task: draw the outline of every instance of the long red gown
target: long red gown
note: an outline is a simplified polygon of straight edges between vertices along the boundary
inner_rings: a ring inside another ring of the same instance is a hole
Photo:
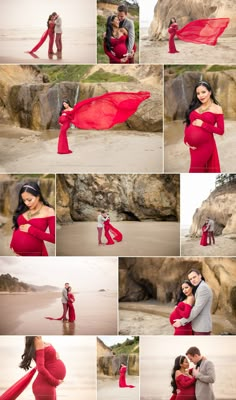
[[[68,300],[69,322],[74,322],[76,318],[75,313],[75,311],[73,303],[75,300],[75,298],[73,294],[69,292],[68,295]]]
[[[46,40],[49,35],[49,44],[48,51],[49,53],[53,53],[53,49],[54,37],[55,36],[54,31],[55,23],[53,22],[49,22],[49,26],[48,28],[43,34],[39,42],[34,46],[32,50],[29,51],[29,53],[33,53],[37,51],[43,44]]]
[[[169,53],[178,53],[178,52],[175,46],[174,38],[178,29],[178,25],[176,23],[172,23],[170,27],[168,28],[168,32],[170,36],[169,37]]]
[[[107,240],[107,245],[111,245],[115,243],[114,240],[118,242],[122,241],[123,236],[121,232],[113,226],[111,224],[109,219],[108,218],[105,222],[104,220],[104,230],[105,230],[104,234]],[[113,239],[111,236],[112,233]]]
[[[132,385],[127,385],[126,382],[126,371],[127,369],[124,365],[122,368],[121,366],[119,373],[120,373],[119,382],[119,387],[122,388],[126,387],[133,388],[136,386]]]
[[[22,213],[17,220],[19,226],[25,224],[29,224],[31,225],[28,232],[24,232],[19,229],[14,229],[12,238],[10,246],[18,255],[25,256],[48,256],[47,250],[43,240],[45,240],[55,244],[55,217],[51,216],[42,218],[32,218],[29,220],[26,219]],[[45,232],[48,227],[49,229],[49,233]]]
[[[127,37],[126,35],[123,35],[119,38],[115,38],[111,37],[110,43],[111,42],[112,51],[109,51],[106,46],[105,41],[104,44],[104,50],[105,54],[109,57],[109,63],[116,64],[116,63],[128,64],[129,62],[128,58],[127,61],[124,63],[125,62],[121,62],[121,60],[127,52],[127,47],[126,43]],[[136,50],[135,46],[134,48],[134,52]]]
[[[60,116],[59,121],[62,125],[60,131],[58,146],[58,153],[63,154],[71,153],[68,146],[67,135],[66,133],[69,128],[71,123],[80,129],[91,130],[93,129],[98,130],[104,130],[109,129],[116,124],[126,121],[130,116],[136,112],[139,104],[150,97],[150,92],[143,92],[141,91],[136,93],[130,92],[114,92],[106,93],[102,95],[86,99],[81,101],[74,106],[73,110],[65,112]]]
[[[177,377],[176,378],[176,382],[178,393],[171,396],[170,400],[196,400],[195,391],[195,384],[196,380],[194,377],[188,376],[182,374]]]
[[[208,231],[205,231],[207,225],[205,223],[202,228],[202,237],[201,235],[200,245],[205,246],[207,246],[208,242],[207,244],[208,235]]]
[[[37,369],[38,374],[34,382],[33,381],[32,389],[36,400],[56,400],[56,387],[59,383],[59,380],[63,380],[66,374],[66,369],[64,363],[60,360],[56,358],[56,352],[52,345],[36,351],[36,368],[34,368],[23,377],[19,380],[0,396],[0,400],[15,400],[24,390],[27,387],[36,371]]]
[[[184,302],[179,302],[175,308],[170,315],[170,317],[169,318],[172,326],[175,321],[173,320],[184,318],[188,318],[191,312],[192,308],[192,306]],[[179,328],[175,328],[174,335],[193,335],[191,321],[184,326],[180,326]]]
[[[196,147],[196,150],[190,149],[190,154],[191,160],[189,172],[193,172],[197,173],[204,172],[209,172],[216,173],[220,172],[220,166],[217,149],[213,133],[223,135],[224,131],[224,118],[223,114],[216,114],[212,112],[208,111],[201,114],[194,110],[190,114],[190,125],[185,127],[184,143],[187,143],[191,146]],[[203,125],[200,127],[192,125],[192,123],[195,119],[199,119],[203,121]]]

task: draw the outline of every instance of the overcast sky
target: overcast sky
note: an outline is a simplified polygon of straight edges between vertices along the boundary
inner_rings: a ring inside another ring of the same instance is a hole
[[[109,347],[115,344],[120,343],[124,343],[128,337],[128,339],[133,339],[133,336],[125,336],[121,335],[123,336],[99,336],[99,337],[103,342],[105,345]]]
[[[0,28],[14,28],[39,27],[43,29],[46,28],[46,23],[49,15],[55,11],[61,16],[64,29],[65,27],[78,28],[96,26],[96,0],[71,0],[67,1],[49,0],[7,0],[5,1],[1,1]],[[29,33],[30,35],[30,28]]]
[[[142,27],[143,23],[145,23],[145,27],[147,25],[149,26],[153,19],[154,13],[154,8],[157,3],[157,0],[140,0],[140,21]]]
[[[181,226],[186,225],[190,226],[192,223],[192,218],[197,208],[199,208],[204,200],[206,200],[210,194],[215,188],[215,181],[218,174],[210,173],[212,174],[189,174],[181,174]]]
[[[64,282],[69,282],[74,292],[79,291],[90,291],[102,289],[117,290],[117,277],[118,273],[117,258],[113,257],[48,257],[43,259],[39,257],[0,257],[0,274],[8,273],[22,281],[37,285],[52,285],[60,288],[64,287]]]

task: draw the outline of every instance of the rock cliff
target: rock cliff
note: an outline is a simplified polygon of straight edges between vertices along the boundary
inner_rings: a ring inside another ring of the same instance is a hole
[[[172,17],[176,17],[180,29],[189,22],[193,20],[208,18],[230,18],[230,23],[224,33],[225,36],[236,36],[236,6],[234,0],[217,1],[213,0],[171,0],[158,0],[154,9],[154,16],[151,24],[149,28],[149,37],[153,40],[162,40],[168,38],[168,33],[167,31],[169,22]]]
[[[153,298],[162,303],[175,302],[181,286],[183,279],[186,279],[187,273],[190,268],[196,268],[200,270],[213,292],[213,298],[212,313],[220,312],[225,313],[231,316],[236,316],[236,260],[233,258],[203,258],[197,257],[163,258],[119,258],[119,297],[120,301],[139,301]]]
[[[235,211],[236,205],[236,181],[217,187],[213,190],[209,196],[194,213],[193,220],[190,230],[190,236],[195,237],[200,237],[202,233],[201,232],[201,228],[205,221],[208,216],[215,221],[215,235],[229,235],[236,238],[236,215]]]
[[[145,174],[141,175],[135,174],[119,175],[79,174],[81,175],[72,174],[68,175],[58,175],[57,184],[57,218],[59,223],[74,221],[97,221],[98,210],[104,209],[110,212],[111,221],[130,220],[141,221],[145,220],[164,221],[179,221],[179,175],[152,174],[148,175]]]
[[[197,82],[202,79],[208,81],[212,87],[216,97],[223,109],[225,118],[231,119],[235,119],[236,99],[235,100],[236,80],[236,69],[232,68],[214,72],[205,70],[204,73],[195,71],[188,71],[181,73],[172,66],[165,69],[165,86],[164,90],[165,102],[165,107],[164,111],[166,120],[173,120],[184,119],[185,112],[191,102],[194,88]]]
[[[31,286],[23,282],[19,281],[19,279],[10,275],[11,274],[3,274],[1,275],[0,276],[0,292],[23,292],[36,291]]]

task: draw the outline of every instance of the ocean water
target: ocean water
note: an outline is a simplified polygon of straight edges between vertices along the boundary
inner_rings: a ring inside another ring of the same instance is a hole
[[[60,358],[65,364],[67,372],[64,382],[57,388],[58,399],[75,400],[81,399],[92,400],[96,400],[96,337],[92,336],[76,337],[61,337],[49,336],[42,338],[47,342],[52,344],[59,354]],[[0,343],[1,363],[2,367],[1,372],[0,391],[0,395],[8,388],[25,374],[26,372],[18,367],[24,348],[24,336],[2,336]],[[32,382],[28,387],[18,398],[22,400],[32,400]],[[34,361],[31,365],[34,366]]]

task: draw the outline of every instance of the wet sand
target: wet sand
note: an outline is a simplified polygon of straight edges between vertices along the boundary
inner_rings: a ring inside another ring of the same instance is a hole
[[[74,304],[76,315],[76,321],[73,323],[44,319],[46,315],[54,318],[59,318],[62,314],[61,293],[55,292],[4,294],[0,293],[0,302],[2,313],[2,322],[0,328],[1,335],[60,335],[117,335],[117,293],[107,290],[104,292],[88,292],[74,293],[76,300]]]
[[[135,385],[135,388],[120,388],[118,379],[113,378],[109,377],[98,377],[97,384],[97,400],[108,400],[112,399],[127,400],[139,400],[139,377],[127,375],[126,380],[127,384]]]
[[[186,145],[184,144],[183,139],[184,126],[182,121],[175,121],[171,123],[165,123],[165,147],[164,154],[165,152],[164,171],[167,172],[188,172],[189,170],[190,160],[189,151]],[[214,135],[218,151],[221,168],[221,172],[232,172],[236,171],[236,160],[234,155],[236,151],[236,142],[235,137],[236,121],[225,120],[225,132],[223,136],[218,135]]]
[[[236,234],[221,236],[216,236],[215,241],[216,245],[200,246],[200,238],[191,238],[189,237],[181,238],[181,256],[236,256]]]
[[[76,222],[58,227],[57,236],[57,255],[66,256],[155,256],[176,256],[180,255],[179,244],[179,223],[175,222],[141,222],[127,221],[125,222],[113,222],[114,227],[121,231],[123,235],[123,240],[113,245],[98,245],[97,240],[97,224],[94,222]],[[103,235],[102,239],[105,244],[107,242]]]
[[[57,154],[57,139],[59,131],[54,131],[38,132],[15,127],[0,125],[0,135],[1,141],[0,156],[1,162],[0,173],[32,173],[61,173],[70,173],[74,172],[79,173],[88,172],[93,173],[158,173],[163,172],[163,152],[162,135],[158,133],[154,133],[133,131],[89,131],[74,129],[70,129],[68,136],[69,146],[73,153],[71,154]]]
[[[180,52],[172,54],[168,53],[169,47],[168,40],[162,41],[153,41],[149,40],[147,35],[148,29],[141,30],[140,51],[140,62],[145,63],[168,64],[166,65],[177,64],[227,64],[234,63],[235,59],[234,55],[236,51],[236,37],[220,37],[216,46],[203,45],[185,42],[180,40],[175,40],[176,49]]]
[[[93,27],[87,28],[69,29],[65,27],[62,39],[63,49],[62,54],[48,55],[48,39],[37,52],[33,54],[25,53],[28,51],[37,43],[43,32],[39,30],[37,34],[34,30],[34,34],[29,33],[27,38],[24,32],[21,38],[22,34],[19,30],[19,37],[12,35],[11,31],[6,35],[1,35],[1,50],[0,63],[5,64],[75,64],[95,64],[97,59],[96,36],[96,31]],[[57,50],[54,44],[54,52]]]
[[[170,324],[169,317],[175,306],[170,304],[164,305],[155,301],[143,302],[119,302],[119,334],[124,335],[174,335],[174,330]],[[212,335],[219,335],[226,332],[236,335],[236,323],[231,322],[226,316],[220,314],[212,315],[213,326]]]

